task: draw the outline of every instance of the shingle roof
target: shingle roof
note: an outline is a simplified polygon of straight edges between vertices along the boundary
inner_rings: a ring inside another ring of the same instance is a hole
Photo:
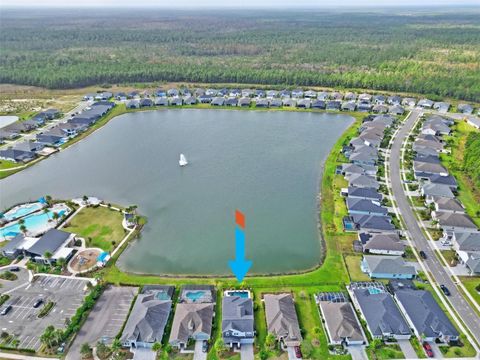
[[[268,332],[275,334],[278,338],[282,338],[286,344],[293,343],[300,343],[302,339],[297,316],[293,299],[292,294],[266,294],[264,296],[266,317],[267,321]]]
[[[54,229],[50,229],[31,247],[27,251],[38,256],[43,256],[47,251],[52,254],[56,252],[60,247],[72,234],[61,230]]]
[[[460,251],[476,251],[480,252],[480,232],[455,232],[454,235]]]
[[[368,267],[371,273],[382,274],[395,274],[416,275],[416,271],[415,267],[406,264],[402,257],[398,256],[367,255],[364,255],[364,260],[368,265]]]
[[[169,341],[171,343],[175,343],[179,342],[186,343],[189,338],[199,333],[206,333],[210,338],[212,327],[212,323],[214,312],[214,303],[178,303],[176,309],[171,331]]]
[[[438,221],[441,227],[445,226],[448,227],[459,227],[466,228],[477,229],[476,225],[468,215],[460,213],[439,212],[435,212],[435,217]]]
[[[459,333],[435,300],[429,291],[421,290],[404,289],[395,291],[395,296],[404,309],[417,331],[417,333],[427,337],[438,337],[443,335],[446,336],[458,337]]]
[[[319,304],[331,337],[333,341],[340,342],[346,339],[353,341],[365,341],[362,330],[352,306],[349,302],[340,302],[340,303],[324,301],[320,301]]]
[[[253,304],[252,299],[235,296],[225,296],[222,301],[222,332],[236,330],[245,333],[250,333],[250,335],[253,339],[254,327]],[[236,337],[231,335],[230,334],[229,338]]]
[[[400,240],[398,234],[372,234],[372,235],[364,247],[364,249],[369,250],[377,250],[398,251],[404,251],[405,246]]]
[[[346,204],[347,204],[347,208],[349,212],[355,211],[372,213],[386,215],[387,213],[387,209],[380,205],[376,204],[370,200],[366,199],[357,198],[353,198],[347,197]]]

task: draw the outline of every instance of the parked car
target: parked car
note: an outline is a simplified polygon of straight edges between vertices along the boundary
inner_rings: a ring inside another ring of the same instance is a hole
[[[15,267],[11,267],[7,270],[11,271],[16,272],[20,271],[20,268],[17,266],[13,266]]]
[[[3,316],[8,314],[8,313],[12,308],[12,306],[11,305],[7,305],[0,313],[0,315],[2,315]]]
[[[208,352],[208,343],[207,341],[203,341],[202,350],[205,354],[206,353]]]
[[[450,296],[451,294],[449,290],[445,285],[441,284],[440,287],[442,291],[446,296]]]
[[[424,343],[422,344],[426,354],[429,358],[433,358],[434,356],[432,348],[430,344],[426,342],[422,342]]]
[[[419,253],[420,257],[423,259],[427,259],[427,255],[426,254],[422,249]]]
[[[33,308],[37,308],[43,303],[43,299],[38,299],[34,302],[33,307]]]
[[[299,346],[295,346],[294,348],[295,354],[296,357],[300,359],[301,358],[303,357],[301,351],[300,347]]]

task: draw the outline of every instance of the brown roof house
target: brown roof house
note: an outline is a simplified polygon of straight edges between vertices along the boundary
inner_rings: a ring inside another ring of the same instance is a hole
[[[292,295],[288,293],[281,294],[268,294],[264,295],[264,299],[268,332],[274,334],[283,347],[294,346],[298,346],[301,344],[302,338],[298,320]]]

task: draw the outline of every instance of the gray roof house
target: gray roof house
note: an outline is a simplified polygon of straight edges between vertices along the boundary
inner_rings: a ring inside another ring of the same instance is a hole
[[[432,203],[434,204],[436,213],[437,212],[444,212],[463,213],[466,211],[465,210],[461,203],[457,200],[453,198],[443,197],[434,197]]]
[[[373,338],[386,339],[394,338],[398,340],[403,339],[409,339],[411,336],[410,328],[401,313],[391,295],[387,292],[378,288],[350,288],[349,292],[352,296],[353,303],[357,308],[366,322],[367,327]]]
[[[448,175],[448,171],[440,164],[428,162],[424,162],[414,161],[413,164],[413,169],[415,173],[428,173],[433,174],[444,175],[444,176]]]
[[[458,110],[459,111],[464,114],[472,114],[473,111],[473,107],[469,104],[461,103],[463,104],[458,104],[457,108]]]
[[[9,148],[11,149],[0,150],[0,159],[5,160],[16,162],[27,162],[32,160],[37,156],[34,152],[15,149]]]
[[[391,255],[400,256],[404,254],[405,250],[405,246],[400,240],[399,236],[395,233],[375,233],[373,234],[369,234],[369,239],[363,247],[363,252],[370,254],[387,255]]]
[[[189,339],[198,340],[210,340],[212,328],[212,323],[214,315],[214,303],[178,303],[176,309],[170,334],[169,342],[171,346],[181,349],[186,348]]]
[[[224,342],[227,346],[240,348],[242,344],[253,344],[254,340],[254,324],[253,303],[252,299],[236,296],[225,296],[222,301],[222,335]]]
[[[457,341],[459,336],[458,331],[435,300],[429,291],[421,290],[406,289],[396,290],[394,296],[396,299],[399,307],[416,336],[426,341],[434,341],[439,340],[443,342]]]
[[[324,301],[319,301],[318,303],[323,318],[325,322],[325,327],[328,337],[328,341],[329,345],[358,345],[366,343],[366,339],[358,319],[351,303],[347,301],[342,302]]]
[[[41,151],[44,147],[45,145],[41,143],[33,141],[25,141],[21,143],[20,143],[15,146],[15,149],[18,150],[30,152],[37,152]]]
[[[225,98],[221,97],[214,97],[210,103],[213,106],[223,106],[225,103]]]
[[[388,212],[386,208],[380,205],[378,202],[374,202],[370,200],[347,197],[346,202],[347,208],[350,215],[356,214],[363,215],[369,215],[386,216]]]
[[[171,311],[172,302],[169,296],[162,296],[169,291],[162,291],[161,296],[157,296],[160,291],[148,290],[138,295],[132,310],[122,333],[121,342],[124,347],[139,348],[151,347],[156,342],[161,342],[163,337],[165,328]]]
[[[154,102],[156,106],[168,106],[168,98],[166,97],[157,97]]]
[[[469,269],[470,273],[476,275],[480,274],[480,253],[476,252],[472,252],[474,253],[468,253],[469,258],[468,259],[465,264],[468,269]]]
[[[22,252],[22,246],[25,242],[25,238],[23,234],[17,234],[15,237],[8,241],[6,245],[1,248],[0,250],[3,256],[13,259],[20,255]]]
[[[382,199],[384,197],[373,188],[366,188],[348,187],[347,192],[347,194],[348,198],[355,199],[365,199],[380,202]]]
[[[432,215],[433,218],[438,221],[438,228],[442,229],[445,231],[477,231],[477,226],[469,216],[463,213],[441,212],[433,212]]]
[[[352,217],[353,221],[356,225],[359,230],[374,232],[381,232],[385,231],[390,232],[394,232],[395,228],[391,221],[391,218],[388,216],[362,215],[355,215],[355,213]]]
[[[311,100],[309,99],[300,99],[297,103],[297,108],[302,108],[307,109],[311,107]]]
[[[361,266],[363,272],[369,275],[370,278],[397,279],[411,279],[415,277],[417,273],[415,267],[410,265],[407,265],[401,256],[366,255],[364,254]]]
[[[480,252],[480,232],[472,232],[470,231],[466,232],[462,232],[454,231],[452,234],[452,242],[453,248],[457,251],[476,252]]]
[[[417,106],[424,108],[429,109],[433,107],[434,102],[428,99],[421,99],[417,104]]]
[[[26,254],[34,259],[35,261],[48,263],[55,262],[56,260],[55,254],[61,249],[71,244],[75,239],[75,234],[70,233],[65,231],[54,229],[50,229],[35,242],[31,247],[26,250]],[[53,255],[50,259],[44,257],[44,253],[48,252]],[[64,256],[68,261],[68,255]],[[68,254],[72,256],[72,251]]]
[[[369,176],[361,174],[353,174],[348,178],[349,186],[363,188],[372,188],[376,190],[378,190],[380,185],[379,184],[375,179]]]
[[[431,203],[435,197],[455,198],[455,196],[448,185],[435,184],[429,183],[425,183],[421,188],[421,196],[425,196],[427,203]]]
[[[405,108],[400,105],[393,105],[389,107],[388,111],[390,114],[397,115],[401,115],[405,113]]]
[[[377,173],[377,169],[375,166],[361,165],[353,164],[349,163],[345,163],[341,165],[341,174],[346,175],[344,176],[350,175],[355,173],[360,174],[368,175],[371,176],[375,176]]]
[[[288,293],[282,294],[268,294],[264,295],[264,299],[266,316],[268,332],[274,334],[279,342],[283,343],[286,346],[298,346],[301,344],[302,338],[295,307],[292,295]]]

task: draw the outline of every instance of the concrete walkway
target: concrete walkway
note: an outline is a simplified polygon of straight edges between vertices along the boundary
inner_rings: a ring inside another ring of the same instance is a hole
[[[414,349],[409,340],[399,340],[398,343],[405,357],[405,359],[416,359],[417,357],[416,353]]]
[[[353,345],[348,347],[348,351],[352,357],[352,360],[368,360],[368,357],[365,350],[365,346],[363,345]]]
[[[241,360],[254,360],[254,353],[253,344],[243,344],[242,346],[241,344],[240,354]]]

